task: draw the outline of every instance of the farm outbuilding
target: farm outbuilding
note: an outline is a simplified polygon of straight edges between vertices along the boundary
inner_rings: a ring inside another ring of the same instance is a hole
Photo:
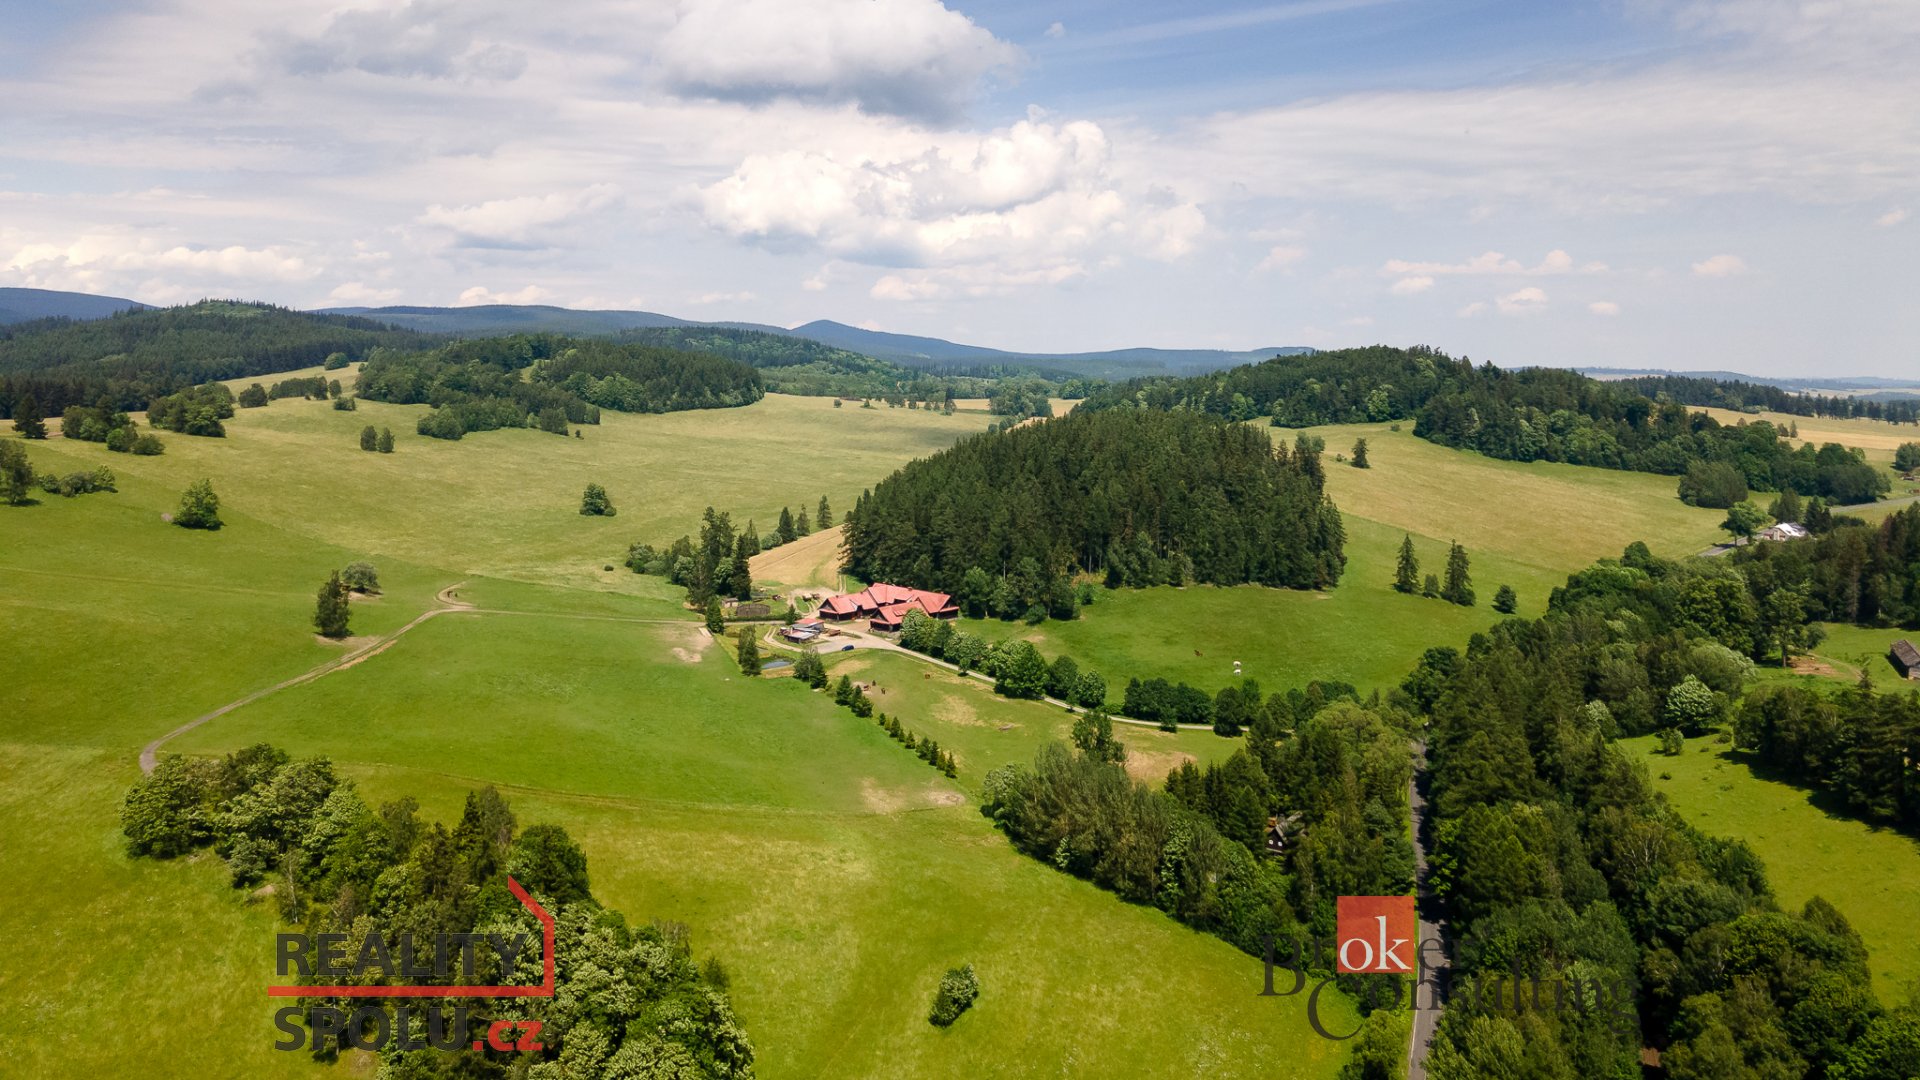
[[[1920,680],[1920,651],[1908,639],[1901,639],[1894,642],[1889,653],[1891,661],[1904,678],[1911,680]]]

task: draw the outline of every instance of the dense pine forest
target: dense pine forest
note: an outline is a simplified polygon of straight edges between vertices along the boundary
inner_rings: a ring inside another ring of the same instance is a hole
[[[1534,367],[1510,371],[1451,357],[1432,349],[1375,346],[1273,360],[1191,379],[1138,380],[1095,391],[1079,408],[1088,411],[1122,409],[1193,410],[1241,421],[1267,415],[1277,427],[1412,419],[1418,435],[1440,444],[1476,450],[1497,458],[1522,461],[1545,460],[1675,476],[1700,463],[1726,463],[1739,471],[1751,489],[1794,491],[1840,504],[1870,501],[1889,489],[1889,479],[1856,451],[1837,445],[1792,447],[1785,432],[1767,423],[1724,425],[1671,397],[1651,398],[1625,383],[1604,383],[1570,371]],[[1677,380],[1686,384],[1711,384],[1712,380]]]
[[[125,312],[96,320],[48,319],[0,327],[0,417],[11,417],[16,403],[31,394],[44,415],[57,415],[69,405],[108,406],[115,410],[140,411],[152,400],[208,381],[266,374],[319,365],[337,353],[343,361],[364,359],[375,347],[412,351],[430,347],[444,339],[351,316],[309,314],[264,304],[206,300],[190,306]]]
[[[861,498],[847,521],[847,571],[863,579],[961,592],[970,571],[1023,582],[1043,599],[1079,571],[1106,575],[1111,584],[1129,586],[1187,582],[1326,588],[1338,581],[1344,564],[1344,533],[1338,512],[1324,492],[1318,447],[1275,448],[1264,432],[1198,413],[1122,410],[1081,414],[974,438],[908,465]]]
[[[436,410],[418,421],[420,434],[456,440],[467,432],[526,426],[566,435],[569,424],[598,424],[600,407],[630,412],[656,412],[748,405],[765,394],[756,371],[744,364],[714,356],[535,333],[457,342],[433,350],[406,354],[377,350],[360,371],[356,392],[367,399],[399,404],[431,404]]]

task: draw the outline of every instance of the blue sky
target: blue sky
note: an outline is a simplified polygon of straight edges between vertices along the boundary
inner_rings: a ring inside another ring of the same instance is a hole
[[[338,6],[243,0],[82,1],[12,10],[0,58],[0,284],[107,292],[159,303],[242,295],[298,306],[538,302],[792,324],[818,318],[1024,350],[1078,350],[1124,346],[1426,344],[1500,363],[1732,369],[1764,374],[1918,374],[1920,146],[1920,5],[1900,0],[1637,0],[1551,4],[1469,0],[1298,0],[1279,4],[939,3],[934,0],[557,0],[351,0]]]

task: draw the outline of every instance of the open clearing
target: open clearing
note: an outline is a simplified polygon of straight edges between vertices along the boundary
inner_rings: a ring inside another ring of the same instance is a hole
[[[753,556],[749,563],[753,580],[798,589],[822,589],[842,592],[850,583],[839,571],[843,530],[840,525],[818,532]]]
[[[1852,923],[1869,948],[1877,992],[1885,1003],[1896,1004],[1917,988],[1915,972],[1920,970],[1920,944],[1912,933],[1912,915],[1920,895],[1920,840],[1822,810],[1818,793],[1757,776],[1740,757],[1708,739],[1689,740],[1683,753],[1673,758],[1654,754],[1654,736],[1620,741],[1622,748],[1646,763],[1657,787],[1688,822],[1710,833],[1743,839],[1761,856],[1781,905],[1796,909],[1815,894],[1825,897]]]
[[[1444,448],[1378,423],[1310,429],[1326,440],[1328,487],[1346,523],[1348,563],[1338,587],[1326,593],[1244,587],[1098,591],[1096,602],[1075,622],[1038,624],[966,620],[967,629],[998,639],[1016,635],[1034,641],[1050,657],[1063,652],[1107,675],[1116,704],[1129,674],[1175,678],[1212,691],[1233,680],[1233,661],[1270,691],[1324,678],[1352,682],[1364,691],[1394,685],[1410,671],[1424,648],[1464,642],[1502,617],[1490,607],[1499,584],[1516,588],[1519,615],[1537,616],[1566,575],[1602,557],[1616,557],[1632,540],[1645,540],[1656,554],[1675,557],[1695,553],[1715,540],[1721,513],[1685,506],[1675,496],[1673,478],[1549,463],[1513,463]],[[1448,542],[1457,538],[1468,549],[1478,606],[1468,608],[1395,592],[1391,587],[1401,538],[1411,533],[1423,573],[1444,574]],[[1361,470],[1333,460],[1359,437],[1368,438],[1371,469]],[[1290,443],[1295,432],[1276,428],[1274,438]]]

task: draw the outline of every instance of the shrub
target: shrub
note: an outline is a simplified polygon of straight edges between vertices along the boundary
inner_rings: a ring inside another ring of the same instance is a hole
[[[390,428],[382,428],[376,444],[377,452],[382,453],[393,453],[395,444],[393,435]]]
[[[164,445],[158,437],[151,434],[141,434],[133,440],[130,449],[131,454],[138,456],[157,456],[164,452]]]
[[[342,396],[333,398],[332,407],[337,411],[356,411],[357,407],[355,398],[350,396]]]
[[[978,980],[971,963],[962,967],[951,969],[942,977],[929,1016],[930,1023],[942,1027],[949,1026],[972,1005],[979,992]]]
[[[617,509],[612,505],[605,489],[597,483],[589,483],[584,490],[579,513],[588,516],[616,516]]]
[[[365,562],[354,562],[345,567],[341,575],[343,583],[352,591],[368,594],[376,594],[381,591],[378,582],[376,568]]]
[[[173,523],[184,528],[218,530],[223,524],[218,515],[219,500],[207,478],[194,482],[183,494],[179,507],[174,516]]]

